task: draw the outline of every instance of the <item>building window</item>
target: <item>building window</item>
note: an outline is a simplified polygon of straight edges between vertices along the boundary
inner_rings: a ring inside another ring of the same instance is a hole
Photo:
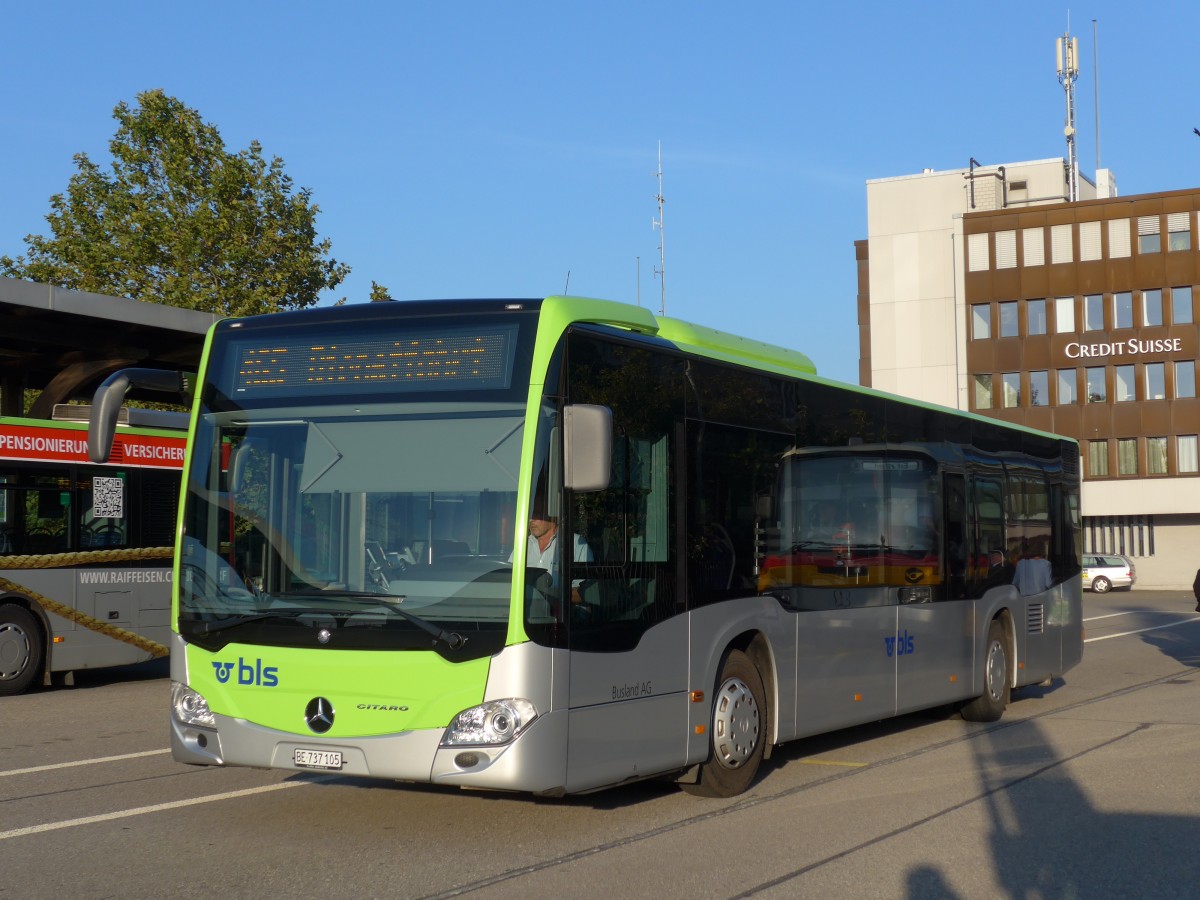
[[[1075,329],[1074,297],[1060,297],[1055,300],[1056,328],[1056,334],[1073,333]]]
[[[1133,300],[1131,291],[1116,292],[1113,297],[1114,328],[1124,329],[1133,327]]]
[[[1177,437],[1177,473],[1197,473],[1200,469],[1198,465],[1198,456],[1197,435],[1182,435]]]
[[[1191,285],[1171,288],[1172,304],[1172,320],[1174,324],[1191,324],[1193,320],[1192,289]]]
[[[1150,475],[1167,474],[1167,437],[1148,437],[1147,442],[1147,470]]]
[[[1045,251],[1043,229],[1040,227],[1024,228],[1022,232],[1024,266],[1028,267],[1045,265]]]
[[[990,308],[989,304],[977,304],[972,306],[972,337],[977,340],[981,340],[990,338]]]
[[[1088,472],[1091,477],[1108,477],[1108,442],[1104,440],[1090,440],[1088,444]]]
[[[988,374],[983,374],[974,376],[975,386],[975,408],[979,410],[992,409],[992,375]]]
[[[1117,443],[1118,469],[1118,475],[1137,475],[1138,471],[1137,462],[1137,438],[1130,439],[1119,439]]]
[[[1123,402],[1136,400],[1135,391],[1135,365],[1120,365],[1115,368],[1115,380],[1116,402]]]
[[[1155,557],[1155,524],[1153,515],[1083,516],[1083,546],[1086,553],[1120,554],[1136,557]]]
[[[1145,366],[1145,382],[1146,391],[1145,400],[1160,400],[1165,398],[1165,367],[1163,363],[1150,363]]]
[[[1104,330],[1103,301],[1103,296],[1098,294],[1092,294],[1084,296],[1084,331],[1097,331]]]
[[[1073,369],[1059,369],[1058,374],[1058,389],[1057,404],[1061,406],[1078,404],[1077,377],[1077,371]]]
[[[1159,326],[1163,325],[1162,294],[1161,289],[1142,290],[1142,309],[1143,313],[1142,322],[1143,326]]]
[[[1048,380],[1048,372],[1044,370],[1037,370],[1029,372],[1029,402],[1032,407],[1047,406],[1049,401]]]
[[[1002,388],[1003,392],[1002,403],[1005,408],[1015,408],[1020,406],[1020,373],[1004,373],[1002,376]]]
[[[1125,258],[1131,256],[1130,222],[1128,218],[1110,220],[1108,224],[1109,250],[1109,258]]]
[[[1087,387],[1086,403],[1103,403],[1107,401],[1105,371],[1104,367],[1090,367],[1086,369]]]
[[[1080,261],[1087,261],[1100,260],[1102,256],[1101,251],[1101,224],[1098,220],[1093,222],[1084,222],[1079,224],[1080,240]]]
[[[1015,268],[1017,260],[1016,255],[1016,231],[1005,231],[995,233],[996,269],[1003,269]]]
[[[1146,216],[1137,218],[1138,230],[1138,254],[1147,254],[1161,252],[1160,220],[1158,216]]]
[[[1018,303],[1014,301],[999,302],[999,337],[1019,337],[1018,318]]]
[[[986,271],[990,267],[988,244],[988,234],[970,234],[968,238],[968,271]]]
[[[1175,398],[1194,398],[1196,394],[1195,360],[1187,360],[1174,362]]]
[[[1051,255],[1052,263],[1058,264],[1063,263],[1071,263],[1073,259],[1072,226],[1068,224],[1051,226]]]
[[[1044,299],[1028,300],[1026,304],[1027,320],[1027,334],[1032,335],[1045,335],[1047,331],[1046,302]]]
[[[1189,222],[1189,216],[1188,212],[1168,214],[1167,218],[1168,236],[1168,251],[1190,250],[1191,246]]]

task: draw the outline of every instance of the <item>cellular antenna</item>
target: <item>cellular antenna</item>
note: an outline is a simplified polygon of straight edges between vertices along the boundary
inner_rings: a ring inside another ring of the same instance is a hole
[[[1095,120],[1096,138],[1096,167],[1097,173],[1101,167],[1100,117],[1099,84],[1097,20],[1093,19],[1093,53]]]
[[[661,141],[658,141],[658,168],[656,175],[658,182],[658,191],[656,198],[658,206],[658,217],[652,223],[654,228],[658,229],[660,239],[659,244],[660,264],[655,270],[655,275],[660,279],[660,315],[665,315],[665,242],[663,228],[663,216],[664,200],[662,185]]]
[[[1066,96],[1066,122],[1064,130],[1068,150],[1066,179],[1068,186],[1068,199],[1073,202],[1078,200],[1078,165],[1076,136],[1074,86],[1079,74],[1078,61],[1078,39],[1070,37],[1068,23],[1068,32],[1056,39],[1056,59],[1058,80],[1064,88]]]

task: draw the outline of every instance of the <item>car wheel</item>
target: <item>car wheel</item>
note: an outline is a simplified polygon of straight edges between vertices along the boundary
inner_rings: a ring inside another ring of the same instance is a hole
[[[1093,579],[1091,587],[1092,590],[1097,593],[1107,593],[1111,588],[1111,582],[1106,578],[1102,576],[1098,576]]]

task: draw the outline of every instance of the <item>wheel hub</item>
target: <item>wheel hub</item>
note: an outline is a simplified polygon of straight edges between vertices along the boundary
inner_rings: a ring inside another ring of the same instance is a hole
[[[713,745],[716,760],[725,768],[739,768],[752,757],[758,743],[760,732],[760,714],[752,692],[747,684],[739,678],[730,678],[721,685],[714,707],[713,728]]]
[[[10,680],[20,675],[27,665],[31,654],[31,648],[29,638],[25,631],[16,624],[6,623],[0,625],[0,680]]]

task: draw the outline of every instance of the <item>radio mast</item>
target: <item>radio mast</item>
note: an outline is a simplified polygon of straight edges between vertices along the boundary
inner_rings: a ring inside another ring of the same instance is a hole
[[[1064,129],[1068,152],[1067,167],[1068,196],[1070,201],[1074,202],[1078,200],[1078,160],[1077,155],[1074,92],[1074,85],[1079,73],[1078,62],[1078,39],[1070,37],[1068,23],[1068,32],[1056,39],[1056,56],[1058,80],[1064,88],[1066,96],[1066,123]]]
[[[663,227],[663,215],[664,199],[662,185],[661,140],[658,144],[658,168],[656,174],[658,181],[658,192],[655,199],[658,205],[658,216],[651,224],[659,231],[659,247],[660,261],[659,265],[655,270],[655,275],[660,279],[660,315],[665,315],[665,243]]]

